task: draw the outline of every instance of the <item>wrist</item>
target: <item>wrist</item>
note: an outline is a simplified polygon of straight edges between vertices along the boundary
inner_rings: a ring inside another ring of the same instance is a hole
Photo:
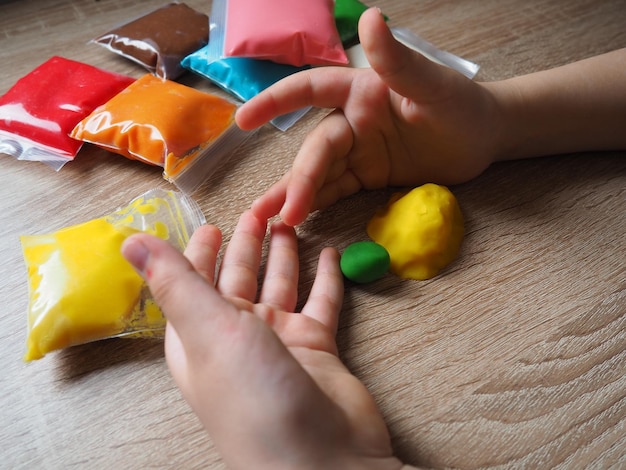
[[[626,134],[623,130],[623,124],[626,118],[626,95],[623,91],[623,66],[626,61],[626,49],[552,69],[499,81],[482,84],[493,97],[496,106],[492,121],[496,143],[495,160],[504,160],[587,151],[618,150],[626,148]]]
[[[494,104],[490,116],[490,130],[493,141],[492,162],[530,157],[533,152],[528,149],[528,140],[531,136],[532,130],[528,124],[528,119],[522,116],[528,111],[525,107],[523,94],[514,81],[506,80],[486,83],[482,84],[491,96]]]

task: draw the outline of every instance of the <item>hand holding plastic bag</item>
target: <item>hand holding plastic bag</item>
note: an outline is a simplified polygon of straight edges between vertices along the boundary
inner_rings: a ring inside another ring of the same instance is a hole
[[[142,279],[121,255],[121,245],[128,236],[140,232],[150,233],[169,242],[182,252],[194,230],[205,223],[201,210],[193,200],[181,193],[154,189],[135,199],[126,206],[100,218],[64,228],[50,234],[21,236],[24,259],[28,272],[29,294],[27,351],[24,360],[29,361],[41,358],[51,351],[102,339],[120,336],[160,336],[164,333],[165,319]]]

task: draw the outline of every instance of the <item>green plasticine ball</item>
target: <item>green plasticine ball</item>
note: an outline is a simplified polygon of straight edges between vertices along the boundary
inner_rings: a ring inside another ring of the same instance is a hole
[[[390,256],[386,249],[380,244],[370,241],[363,241],[354,243],[348,246],[341,256],[340,263],[340,267],[342,272],[346,278],[357,283],[366,283],[374,281],[381,278],[388,270],[390,265]]]

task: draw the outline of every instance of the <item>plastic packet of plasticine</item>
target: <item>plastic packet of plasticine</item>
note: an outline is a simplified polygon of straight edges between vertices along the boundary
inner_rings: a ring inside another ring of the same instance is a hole
[[[241,101],[247,101],[274,83],[291,74],[311,68],[308,66],[297,67],[286,64],[281,64],[270,61],[236,57],[222,58],[209,56],[209,45],[191,54],[183,59],[182,64],[187,69],[209,80]],[[311,109],[309,106],[304,108],[275,118],[270,122],[280,130],[286,131]]]
[[[71,136],[121,155],[163,168],[165,178],[175,184],[184,192],[191,193],[210,176],[220,162],[229,156],[231,152],[248,138],[253,133],[241,131],[236,125],[234,120],[237,104],[216,95],[199,91],[193,88],[168,80],[161,79],[150,74],[146,74],[105,104],[96,109],[72,130]],[[194,173],[183,177],[185,167],[193,168]]]
[[[333,11],[334,5],[333,0],[309,0],[305,2],[298,2],[291,0],[256,0],[252,2],[245,0],[214,0],[210,16],[211,25],[209,46],[216,49],[210,55],[214,57],[241,57],[261,59],[297,66],[308,65],[347,65],[347,58],[336,27]]]
[[[358,33],[358,24],[360,17],[369,7],[358,0],[335,0],[334,13],[335,23],[343,45],[346,49],[353,46],[359,42]],[[389,19],[384,15],[385,20]]]
[[[43,162],[58,170],[66,163],[74,159],[82,145],[81,141],[72,138],[68,135],[76,124],[100,105],[104,103],[134,82],[133,78],[110,72],[82,63],[56,56],[54,56],[17,81],[0,99],[0,153],[8,154],[19,160],[36,161]]]
[[[208,43],[209,27],[209,16],[195,10],[183,3],[170,3],[136,19],[119,26],[95,38],[90,42],[103,46],[111,51],[137,63],[161,78],[172,79],[178,78],[185,70],[180,63],[184,57]]]
[[[195,201],[180,192],[153,189],[134,199],[127,205],[102,217],[42,235],[25,235],[20,238],[28,275],[29,299],[27,318],[28,330],[24,360],[29,361],[39,359],[49,352],[76,345],[114,337],[163,337],[166,320],[142,278],[121,254],[121,245],[128,236],[140,232],[147,232],[166,240],[181,251],[185,248],[193,231],[206,222],[201,210]]]
[[[391,31],[395,38],[406,46],[423,55],[430,60],[456,70],[469,78],[473,78],[479,70],[479,66],[470,61],[438,48],[418,35],[407,29],[403,28],[390,28]],[[358,68],[369,68],[370,65],[360,44],[351,47],[346,51],[351,67]]]
[[[192,194],[207,180],[208,176],[213,174],[220,164],[231,155],[257,131],[243,131],[234,123],[229,126],[208,145],[196,152],[180,158],[170,154],[166,160],[164,171],[164,178],[174,184],[182,191],[188,194]]]

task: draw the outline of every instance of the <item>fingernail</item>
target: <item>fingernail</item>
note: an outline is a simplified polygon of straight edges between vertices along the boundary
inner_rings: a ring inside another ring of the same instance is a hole
[[[141,241],[131,237],[125,241],[122,247],[122,254],[127,260],[141,275],[145,277],[147,261],[150,254],[148,249]]]

